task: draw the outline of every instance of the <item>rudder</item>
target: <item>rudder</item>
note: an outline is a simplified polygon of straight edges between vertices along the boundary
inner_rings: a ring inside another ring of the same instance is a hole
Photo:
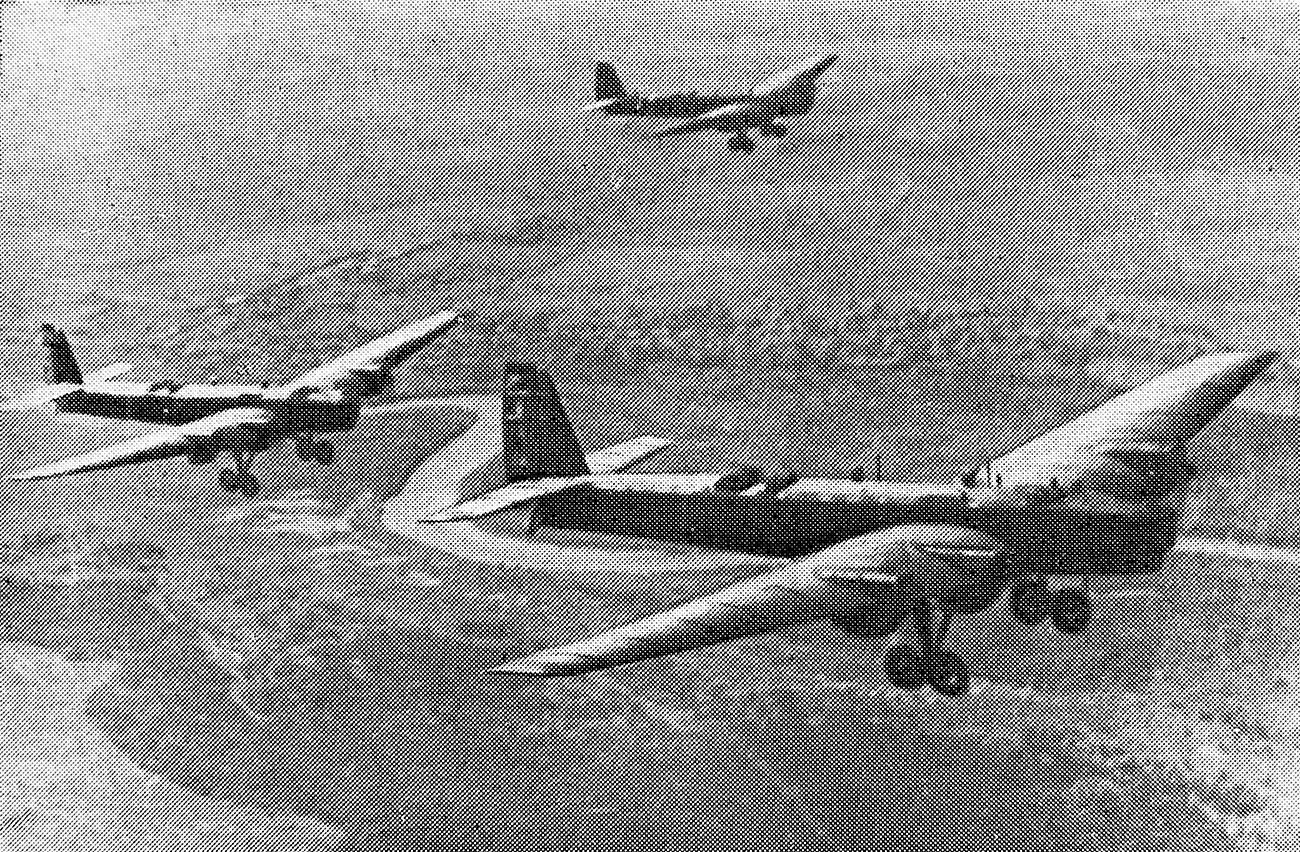
[[[504,472],[507,483],[542,476],[581,476],[590,472],[585,457],[550,376],[532,364],[509,364],[505,366],[502,399],[502,447]]]
[[[77,364],[66,334],[62,331],[49,324],[42,324],[41,329],[41,342],[47,352],[43,372],[44,380],[50,384],[83,384],[83,376]]]
[[[597,62],[595,76],[595,98],[599,101],[621,99],[628,95],[613,66],[606,62]]]

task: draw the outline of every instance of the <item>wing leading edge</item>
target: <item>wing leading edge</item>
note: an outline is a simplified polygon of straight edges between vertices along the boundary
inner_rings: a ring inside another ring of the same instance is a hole
[[[288,384],[276,389],[277,395],[291,394],[296,391],[326,387],[351,371],[360,370],[389,371],[450,330],[462,320],[459,313],[449,311],[418,321],[351,351],[337,359],[308,372]]]
[[[898,578],[924,554],[920,547],[932,539],[945,542],[952,534],[944,527],[899,527],[846,540],[804,559],[734,585],[681,606],[574,644],[547,650],[495,668],[494,672],[543,676],[576,675],[758,635],[815,621],[848,617],[857,613],[896,605]]]
[[[270,417],[265,409],[247,408],[226,410],[183,426],[156,431],[85,454],[9,476],[12,481],[40,480],[186,455],[194,449],[195,441],[213,437],[222,429],[242,425],[265,425]]]
[[[1242,352],[1203,356],[1117,397],[1073,421],[1034,440],[990,463],[988,472],[994,480],[1008,487],[1038,487],[1051,480],[1079,474],[1116,446],[1179,447],[1194,438],[1248,386],[1276,360],[1277,352]]]

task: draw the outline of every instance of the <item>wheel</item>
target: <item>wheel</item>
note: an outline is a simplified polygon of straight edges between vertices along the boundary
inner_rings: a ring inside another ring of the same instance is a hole
[[[885,656],[885,667],[887,676],[891,684],[900,690],[914,690],[924,685],[926,679],[924,666],[919,654],[910,644],[897,644],[890,647]]]
[[[221,488],[229,492],[235,492],[239,488],[236,472],[229,468],[224,468],[219,472],[218,481]]]
[[[305,462],[313,460],[319,451],[314,441],[307,439],[301,438],[295,441],[295,450],[299,459]]]
[[[1042,624],[1052,612],[1053,599],[1046,583],[1040,579],[1016,581],[1012,589],[1010,599],[1010,610],[1017,621],[1028,627],[1036,627]]]
[[[926,666],[926,678],[934,690],[943,696],[954,697],[962,695],[969,691],[971,682],[968,666],[961,656],[950,651],[936,650]]]
[[[239,486],[239,490],[242,495],[249,499],[256,497],[260,490],[260,484],[256,478],[250,474],[244,474],[240,479]]]
[[[1091,603],[1086,591],[1080,588],[1065,588],[1056,593],[1052,608],[1052,617],[1055,628],[1062,634],[1076,634],[1085,629],[1091,620]]]
[[[320,465],[325,466],[332,464],[335,459],[335,448],[333,444],[327,441],[320,441],[315,444],[314,451],[314,458]]]

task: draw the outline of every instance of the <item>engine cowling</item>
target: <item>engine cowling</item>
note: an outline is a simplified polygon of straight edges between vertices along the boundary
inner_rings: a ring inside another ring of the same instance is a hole
[[[335,382],[335,389],[346,399],[361,399],[375,397],[393,385],[393,377],[390,372],[383,370],[351,370]]]
[[[1099,463],[1091,466],[1076,480],[1075,487],[1079,490],[1100,492],[1122,500],[1143,500],[1165,493],[1194,476],[1195,472],[1188,459],[1185,448],[1154,445],[1134,445],[1108,448],[1101,456]]]
[[[1006,590],[1009,582],[1006,570],[1006,558],[999,548],[993,549],[925,548],[916,554],[908,579],[916,583],[924,594],[945,610],[960,614],[974,614],[982,612],[993,606]]]
[[[802,564],[833,586],[853,592],[843,613],[834,619],[844,630],[861,635],[885,635],[893,630],[916,598],[922,595],[941,608],[957,614],[976,614],[993,606],[1009,585],[1006,550],[996,538],[969,528],[936,524],[892,527],[845,541],[807,558]]]
[[[253,453],[265,451],[269,448],[270,442],[265,430],[251,424],[240,424],[220,428],[206,441],[200,444],[190,453],[191,457],[209,452],[226,451],[236,453]]]

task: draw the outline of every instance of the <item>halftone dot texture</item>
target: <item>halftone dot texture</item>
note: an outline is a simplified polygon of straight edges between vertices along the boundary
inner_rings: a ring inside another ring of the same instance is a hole
[[[946,644],[968,659],[975,686],[959,700],[893,690],[882,677],[882,644],[818,623],[571,679],[519,681],[487,669],[616,628],[771,569],[754,561],[637,549],[620,574],[541,530],[537,563],[496,567],[394,531],[388,520],[412,521],[429,460],[472,427],[465,405],[393,407],[334,437],[339,457],[325,468],[280,445],[253,462],[264,488],[252,501],[221,491],[214,468],[177,459],[57,481],[0,485],[4,709],[0,835],[14,849],[710,849],[1288,849],[1300,842],[1296,375],[1300,21],[1289,6],[1200,3],[514,4],[11,2],[0,4],[0,274],[5,289],[0,374],[16,394],[42,380],[40,324],[65,328],[84,371],[131,361],[130,381],[280,383],[409,322],[451,308],[471,314],[465,327],[404,365],[380,402],[499,395],[503,364],[533,361],[551,374],[587,453],[646,434],[675,441],[635,472],[845,476],[858,467],[894,480],[947,483],[1125,390],[1206,352],[1279,349],[1284,357],[1196,440],[1183,540],[1158,575],[1133,583],[1091,582],[1094,622],[1078,637],[1016,626],[1005,603],[953,622]],[[719,132],[654,140],[660,120],[586,113],[601,58],[637,93],[741,91],[802,57],[836,52],[811,111],[742,155]],[[3,414],[4,474],[140,435],[141,427],[30,414]]]

